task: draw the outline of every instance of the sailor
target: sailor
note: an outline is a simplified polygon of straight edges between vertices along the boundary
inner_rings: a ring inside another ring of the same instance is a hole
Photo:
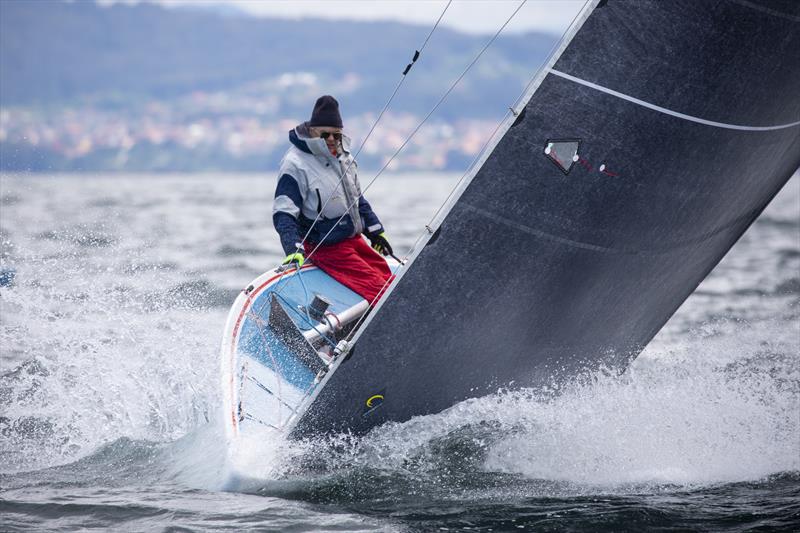
[[[286,257],[282,264],[294,264],[299,268],[308,256],[320,268],[338,281],[374,304],[391,279],[391,272],[386,262],[379,254],[388,255],[393,253],[380,221],[361,192],[357,174],[357,165],[350,151],[350,139],[342,133],[343,125],[338,102],[333,96],[325,95],[317,99],[310,120],[302,123],[289,132],[290,146],[282,159],[273,205],[273,223],[279,235]],[[363,240],[362,233],[371,241],[372,248]]]

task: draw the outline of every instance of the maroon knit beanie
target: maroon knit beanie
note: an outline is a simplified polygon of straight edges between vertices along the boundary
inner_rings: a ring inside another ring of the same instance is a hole
[[[340,114],[338,101],[332,96],[325,95],[318,98],[315,104],[310,121],[308,122],[308,126],[313,127],[317,126],[343,128],[342,118]]]

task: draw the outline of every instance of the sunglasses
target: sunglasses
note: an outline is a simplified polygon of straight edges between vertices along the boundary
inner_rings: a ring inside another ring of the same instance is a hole
[[[334,139],[338,141],[342,139],[342,133],[340,132],[332,132],[324,131],[319,134],[322,139],[328,139],[328,137],[332,135]]]

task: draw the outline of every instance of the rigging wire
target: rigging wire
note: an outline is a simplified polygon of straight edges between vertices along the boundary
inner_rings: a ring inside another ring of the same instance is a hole
[[[451,4],[453,0],[449,0],[445,7],[427,36],[419,50],[416,50],[411,62],[407,65],[402,73],[400,78],[391,95],[376,118],[366,136],[353,156],[349,159],[347,167],[344,169],[342,179],[345,177],[355,161],[370,138],[384,114],[404,83],[408,73],[421,55],[433,34],[437,28]],[[296,250],[299,252],[302,246],[306,241],[313,228],[320,219],[325,208],[338,190],[339,186],[343,183],[341,179],[336,187],[331,193],[323,204],[314,220]]]
[[[362,190],[362,194],[368,190],[382,174],[438,108],[455,88],[458,84],[505,28],[519,11],[525,4],[528,0],[523,0],[520,4],[469,64],[465,69],[451,85],[429,112],[382,167],[371,181]],[[355,205],[358,199],[355,199],[326,234],[307,256],[306,259],[310,259],[328,236],[343,218],[349,214],[349,210]]]

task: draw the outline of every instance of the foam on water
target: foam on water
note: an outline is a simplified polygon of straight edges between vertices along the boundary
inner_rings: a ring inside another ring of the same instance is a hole
[[[591,484],[604,486],[645,483],[702,484],[754,480],[779,472],[800,470],[800,421],[797,416],[800,400],[797,388],[799,373],[780,360],[769,371],[743,367],[716,367],[705,362],[702,347],[696,347],[693,361],[643,361],[623,377],[596,374],[585,382],[567,387],[557,398],[547,401],[520,393],[510,398],[516,416],[502,422],[518,425],[518,433],[493,446],[485,464],[487,469],[522,474],[529,477]]]
[[[376,429],[355,447],[345,438],[324,443],[308,442],[302,453],[319,457],[319,449],[332,445],[340,451],[325,460],[325,469],[357,468],[399,473],[413,471],[424,478],[446,459],[441,456],[441,439],[462,440],[469,455],[458,459],[466,463],[479,459],[470,468],[487,473],[517,474],[529,479],[560,481],[580,486],[580,492],[621,490],[630,485],[702,485],[760,479],[779,472],[800,471],[800,372],[794,355],[773,351],[759,343],[733,338],[721,343],[701,339],[677,352],[648,354],[622,376],[600,371],[553,390],[528,390],[505,392],[461,403],[442,413]],[[735,349],[736,356],[718,351]]]

